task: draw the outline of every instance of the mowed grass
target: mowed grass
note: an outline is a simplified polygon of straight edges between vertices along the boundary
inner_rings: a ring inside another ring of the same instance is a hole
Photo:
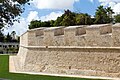
[[[22,74],[9,73],[9,55],[0,55],[0,78],[2,78],[10,80],[92,80],[94,79],[89,79],[75,78],[61,77],[47,76],[40,75],[36,75]],[[95,80],[97,80],[96,78]]]

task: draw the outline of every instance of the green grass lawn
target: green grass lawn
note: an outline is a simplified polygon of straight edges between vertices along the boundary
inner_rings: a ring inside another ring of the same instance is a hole
[[[92,79],[87,79],[75,78],[61,77],[47,76],[40,75],[36,75],[22,74],[9,73],[9,55],[0,55],[0,78],[4,78],[10,80],[94,80]]]

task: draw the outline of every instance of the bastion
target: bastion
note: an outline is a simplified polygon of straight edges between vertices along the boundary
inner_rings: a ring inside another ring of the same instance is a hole
[[[15,56],[11,57],[14,63],[15,71],[28,72],[38,72],[54,74],[76,75],[91,76],[113,77],[117,77],[120,78],[120,24],[118,23],[113,25],[111,24],[89,25],[71,26],[66,27],[62,26],[60,27],[56,27],[44,28],[46,27],[34,29],[29,30],[20,37],[20,47],[17,56]]]

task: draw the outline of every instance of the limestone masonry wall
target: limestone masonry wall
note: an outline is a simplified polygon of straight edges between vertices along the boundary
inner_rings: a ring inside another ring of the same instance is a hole
[[[35,72],[52,73],[81,75],[90,76],[101,76],[116,77],[120,77],[120,24],[110,25],[112,24],[103,24],[101,25],[89,25],[91,26],[86,25],[76,26],[62,27],[42,28],[35,29],[29,30],[20,37],[20,47],[19,52],[15,59],[13,59],[17,61],[16,67],[18,65],[20,65],[20,67],[15,69],[17,70],[16,71]]]

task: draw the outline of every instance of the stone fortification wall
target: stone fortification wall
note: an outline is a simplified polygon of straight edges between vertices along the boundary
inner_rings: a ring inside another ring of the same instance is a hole
[[[20,65],[19,69],[15,69],[18,71],[35,72],[55,73],[66,74],[82,75],[91,76],[100,76],[119,77],[120,73],[120,28],[120,24],[110,25],[112,24],[103,24],[105,25],[101,25],[81,26],[76,26],[62,27],[42,28],[30,30],[28,31],[20,37],[20,49],[18,54],[16,57],[17,61],[18,61],[16,65]]]

